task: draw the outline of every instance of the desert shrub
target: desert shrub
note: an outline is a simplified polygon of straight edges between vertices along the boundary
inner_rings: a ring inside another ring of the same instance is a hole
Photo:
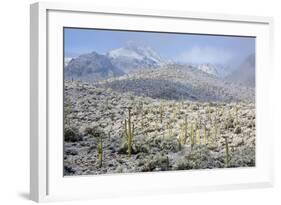
[[[185,170],[194,169],[192,168],[196,167],[196,165],[194,161],[188,160],[184,158],[180,159],[176,162],[174,169],[175,170]]]
[[[149,110],[147,109],[145,110],[144,111],[144,115],[147,115],[149,112]]]
[[[192,108],[193,112],[194,111],[200,110],[199,109],[198,105],[193,105]]]
[[[209,102],[208,105],[211,107],[218,106],[218,103],[213,102]]]
[[[149,147],[147,145],[135,144],[134,148],[136,151],[136,153],[148,153],[149,151]]]
[[[128,146],[127,142],[123,142],[117,151],[118,154],[127,154],[128,152]],[[134,148],[132,148],[132,154],[136,153],[135,152]]]
[[[103,91],[102,89],[98,89],[97,87],[96,91],[96,95],[100,95],[104,92]]]
[[[79,134],[78,129],[77,129],[73,127],[65,127],[64,130],[64,140],[67,142],[74,142],[81,141],[83,139],[81,135]]]
[[[77,155],[78,155],[78,151],[75,149],[67,149],[65,152],[66,155],[74,155],[72,156]]]
[[[150,152],[149,151],[149,149],[147,145],[135,144],[133,144],[132,147],[131,154],[146,153]],[[127,142],[123,142],[117,151],[118,154],[128,154],[128,146]]]
[[[214,113],[215,111],[215,109],[213,108],[209,108],[208,112],[210,113]]]
[[[92,135],[93,131],[93,128],[91,127],[86,127],[84,131],[84,134],[87,135]]]
[[[124,171],[124,167],[122,166],[118,166],[116,169],[115,173],[123,173]]]
[[[240,134],[242,131],[242,130],[240,126],[236,126],[234,130],[235,135],[236,134]]]
[[[75,168],[74,170],[71,166],[65,165],[64,168],[64,175],[74,175],[76,171],[75,172]]]
[[[231,153],[231,158],[229,163],[229,167],[251,167],[255,166],[255,147],[249,147],[243,146],[245,147],[237,148]]]
[[[169,160],[168,156],[160,154],[158,154],[153,157],[153,158],[147,160],[141,171],[145,172],[154,171],[164,171],[169,170]]]
[[[247,126],[249,128],[254,128],[255,126],[255,121],[253,120],[254,121],[250,121]]]
[[[86,129],[85,127],[84,134],[86,135],[90,135],[92,137],[97,138],[104,137],[105,135],[105,134],[100,128],[96,127],[87,127]]]
[[[181,170],[198,169],[202,169],[219,167],[223,167],[223,162],[220,162],[219,160],[212,158],[208,149],[207,146],[201,145],[196,145],[195,147],[194,145],[192,152],[191,152],[187,154],[183,157],[178,159],[175,164],[173,168],[175,170]]]
[[[227,119],[226,120],[224,125],[224,129],[234,128],[234,119],[233,118],[229,118]]]
[[[159,148],[162,150],[166,150],[172,152],[177,152],[178,150],[178,146],[176,142],[170,139],[166,139],[166,140],[161,141],[160,145],[159,143]]]

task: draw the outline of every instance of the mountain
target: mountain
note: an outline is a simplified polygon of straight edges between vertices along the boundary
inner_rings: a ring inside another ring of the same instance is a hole
[[[197,68],[202,71],[215,76],[222,78],[226,76],[227,74],[227,70],[228,70],[225,66],[216,64],[204,63],[205,64],[201,64],[197,65]]]
[[[219,102],[254,101],[255,94],[253,89],[225,81],[222,79],[204,72],[193,66],[174,64],[168,64],[159,68],[142,70],[113,79],[109,79],[99,84],[100,86],[104,86],[118,92],[125,93],[131,93],[138,96],[150,97],[155,99],[178,100],[187,100],[207,102]]]
[[[123,47],[109,51],[107,55],[113,64],[121,70],[125,72],[125,73],[129,73],[138,70],[143,69],[156,68],[161,66],[165,64],[166,62],[163,58],[158,55],[153,49],[147,46],[142,46],[135,44],[137,43],[129,42]]]
[[[217,70],[216,67],[210,64],[199,64],[197,68],[202,71],[208,73],[212,75],[217,76],[219,75]]]
[[[124,74],[124,72],[113,65],[107,56],[99,54],[95,52],[91,52],[93,53],[84,54],[79,56],[78,57],[71,60],[69,62],[65,67],[65,78],[68,79],[84,80],[91,81],[99,80],[104,79],[111,77],[119,76]]]
[[[229,75],[225,78],[228,80],[232,82],[238,83],[243,85],[251,87],[255,87],[255,54],[250,54],[240,65],[240,66]]]

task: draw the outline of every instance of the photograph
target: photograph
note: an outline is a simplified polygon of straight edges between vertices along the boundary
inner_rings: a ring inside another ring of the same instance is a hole
[[[256,37],[229,35],[128,30],[120,30],[93,28],[63,27],[63,110],[63,176],[93,175],[190,170],[239,168],[251,168],[256,166],[256,111],[255,107],[256,57]]]

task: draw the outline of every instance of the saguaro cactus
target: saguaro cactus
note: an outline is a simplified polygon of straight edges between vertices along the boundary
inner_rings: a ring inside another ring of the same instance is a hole
[[[132,144],[134,133],[134,125],[131,120],[131,107],[129,107],[128,110],[128,123],[126,119],[125,120],[125,131],[127,139],[128,150],[127,151],[129,156],[131,156],[132,150]]]
[[[187,137],[187,131],[188,127],[187,122],[187,117],[185,114],[184,129],[183,127],[184,131],[184,143],[186,143]]]
[[[252,127],[251,125],[252,129],[253,129],[255,125],[255,112],[254,115],[252,117]]]
[[[99,167],[101,168],[102,167],[103,157],[103,150],[102,137],[100,137],[99,142],[97,148],[98,155]]]
[[[172,129],[171,123],[169,121],[167,125],[167,126],[169,138],[171,138],[173,134]]]
[[[197,140],[195,141],[199,142],[197,143],[201,145],[201,138],[200,133],[200,129],[198,129],[197,132]]]
[[[141,116],[141,128],[144,129],[144,116],[142,115],[144,115],[142,111]]]
[[[230,156],[229,153],[228,138],[227,136],[223,136],[224,140],[225,138],[225,144],[226,154],[225,158],[226,156],[225,161],[225,166],[228,167],[229,167]]]
[[[239,109],[237,105],[235,107],[235,112],[236,124],[238,124],[238,113]]]
[[[207,144],[207,129],[205,124],[204,127],[204,144]]]
[[[196,141],[194,131],[193,124],[191,124],[190,129],[190,133],[191,143],[191,147],[193,147],[196,142],[195,143],[195,139]]]
[[[177,110],[175,102],[173,105],[173,119],[175,122],[177,115]]]
[[[218,127],[217,120],[215,120],[214,131],[214,139],[218,138],[217,137],[218,131]]]
[[[160,116],[160,122],[162,125],[163,117],[164,107],[162,103],[161,102],[159,110]]]
[[[208,119],[211,123],[211,109],[209,105],[207,109],[208,115]]]
[[[181,133],[178,139],[177,137],[178,145],[179,150],[183,149],[182,148],[182,138]]]
[[[185,116],[185,122],[181,125],[180,130],[180,134],[178,139],[179,145],[179,150],[181,150],[182,144],[183,146],[186,142],[187,138],[187,119]]]

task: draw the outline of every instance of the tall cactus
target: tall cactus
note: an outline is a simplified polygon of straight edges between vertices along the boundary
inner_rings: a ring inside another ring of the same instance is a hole
[[[179,145],[179,150],[181,150],[182,144],[183,146],[186,142],[187,138],[187,117],[185,117],[185,121],[182,125],[181,123],[180,132],[180,134],[178,139]]]
[[[182,148],[182,144],[183,146],[182,141],[182,137],[181,132],[179,138],[177,138],[178,144],[178,149],[181,150]]]
[[[196,139],[197,143],[201,145],[201,138],[200,133],[200,129],[198,129],[197,132],[197,141]]]
[[[215,120],[214,131],[214,139],[217,139],[218,131],[218,127],[217,120]]]
[[[238,117],[238,115],[239,109],[237,105],[235,107],[235,123],[238,124],[239,124]]]
[[[169,138],[171,138],[173,134],[172,132],[172,128],[170,122],[168,122],[167,126]]]
[[[160,116],[160,122],[162,125],[163,117],[164,107],[162,103],[161,102],[159,110]]]
[[[177,110],[175,102],[173,105],[173,121],[175,121],[177,116]]]
[[[196,138],[195,140],[195,138],[193,124],[191,124],[190,129],[190,133],[191,143],[191,147],[193,147],[195,143]]]
[[[185,119],[183,127],[184,126],[183,130],[184,128],[184,145],[186,143],[187,137],[187,131],[188,127],[187,122],[187,117],[185,114]]]
[[[229,153],[228,138],[227,136],[223,136],[224,140],[225,138],[225,144],[226,154],[225,158],[226,156],[225,161],[225,166],[228,167],[229,167],[230,156]]]
[[[251,128],[253,129],[255,125],[255,112],[254,115],[252,117],[252,124]]]
[[[192,147],[193,139],[193,130],[192,132],[193,128],[191,123],[190,126],[190,142]]]
[[[205,124],[204,126],[204,143],[206,146],[207,142],[207,129]]]
[[[127,139],[128,150],[127,151],[130,158],[132,151],[132,145],[134,133],[134,125],[131,120],[131,107],[129,107],[128,110],[128,123],[126,119],[125,120],[125,131]]]
[[[103,150],[102,137],[100,137],[99,142],[97,148],[98,155],[99,167],[101,168],[102,167],[103,157]]]
[[[208,119],[211,123],[212,118],[211,120],[211,110],[209,105],[208,107],[208,112],[207,110],[208,114]]]
[[[141,125],[142,131],[144,128],[144,114],[145,113],[141,112]]]

